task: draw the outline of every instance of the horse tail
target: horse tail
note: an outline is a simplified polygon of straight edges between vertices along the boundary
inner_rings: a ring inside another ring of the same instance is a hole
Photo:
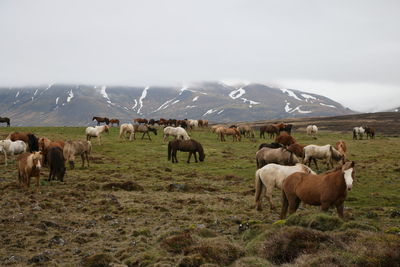
[[[260,169],[258,169],[255,174],[255,200],[256,208],[257,210],[261,210],[261,196],[263,185],[263,184],[261,181],[260,173]]]
[[[168,161],[171,160],[172,149],[171,140],[168,144]]]
[[[288,200],[285,192],[282,188],[282,200],[281,217],[279,218],[284,219],[285,219],[287,213],[288,207]]]

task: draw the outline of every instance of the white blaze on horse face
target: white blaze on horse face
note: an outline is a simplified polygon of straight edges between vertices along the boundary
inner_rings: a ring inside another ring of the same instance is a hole
[[[348,190],[351,190],[352,188],[353,180],[352,176],[353,168],[351,168],[345,171],[344,172],[344,177],[346,184]]]

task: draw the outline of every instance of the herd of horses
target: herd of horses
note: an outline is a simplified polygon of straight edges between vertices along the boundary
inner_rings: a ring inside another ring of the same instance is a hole
[[[265,133],[269,134],[269,138],[275,138],[272,143],[261,143],[255,155],[256,162],[255,185],[255,205],[258,211],[262,209],[262,200],[264,196],[268,199],[271,209],[275,209],[272,200],[272,194],[274,187],[282,190],[282,203],[281,218],[285,218],[288,210],[290,214],[295,212],[301,202],[311,205],[319,205],[324,212],[335,205],[339,216],[343,218],[343,205],[348,190],[351,190],[355,175],[355,163],[347,158],[348,151],[344,140],[339,140],[333,145],[329,144],[321,146],[312,144],[308,145],[299,144],[291,134],[293,125],[284,123],[277,123],[260,126],[260,138],[265,139]],[[97,138],[100,146],[102,134],[109,132],[109,124],[112,120],[106,118],[92,117],[99,123],[103,122],[106,124],[85,128],[86,140],[64,141],[52,141],[45,137],[38,138],[33,133],[11,132],[6,139],[0,141],[0,151],[5,157],[5,165],[7,165],[7,156],[17,157],[18,184],[22,187],[29,187],[31,177],[36,177],[36,186],[39,186],[40,169],[47,165],[49,169],[48,181],[55,179],[63,181],[66,171],[66,162],[73,170],[76,156],[80,156],[84,168],[85,160],[89,168],[89,158],[92,148],[91,138]],[[119,139],[135,139],[135,133],[142,133],[142,140],[146,135],[151,142],[150,132],[157,136],[157,129],[154,124],[163,125],[163,141],[167,141],[170,136],[175,138],[167,143],[167,159],[178,164],[177,151],[188,152],[188,158],[186,162],[189,163],[193,154],[196,163],[205,161],[205,152],[200,142],[192,139],[186,130],[198,127],[208,127],[208,122],[203,120],[171,120],[160,119],[151,124],[151,120],[137,118],[131,123],[125,123],[120,125]],[[250,138],[255,138],[255,129],[248,125],[231,126],[213,125],[210,130],[217,134],[218,139],[223,142],[226,135],[231,135],[234,141],[241,141],[242,136]],[[361,139],[365,133],[368,138],[375,138],[375,129],[367,126],[353,128],[353,139]],[[318,171],[317,160],[325,160],[329,171],[318,174],[311,169],[312,161]],[[306,129],[307,134],[315,137],[318,131],[317,125],[309,125]]]

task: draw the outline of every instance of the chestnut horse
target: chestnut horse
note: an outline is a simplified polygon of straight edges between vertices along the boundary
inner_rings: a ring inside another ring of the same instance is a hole
[[[222,141],[226,141],[225,139],[225,135],[232,135],[233,141],[241,141],[241,136],[239,130],[236,128],[225,128],[219,132],[221,142]]]
[[[147,124],[148,122],[148,120],[144,118],[136,118],[132,121],[134,121],[134,123],[142,124],[140,123]]]
[[[342,156],[342,161],[344,164],[346,160],[347,162],[347,148],[345,142],[343,140],[339,140],[335,145],[335,148],[341,153],[343,157]]]
[[[279,131],[279,130],[276,126],[272,125],[265,125],[260,127],[260,138],[264,138],[265,140],[265,133],[268,133],[270,138],[272,138],[276,135],[278,135]]]
[[[349,161],[344,164],[334,169],[319,175],[300,173],[302,172],[297,172],[289,176],[284,180],[282,188],[282,202],[281,219],[285,219],[288,208],[289,208],[289,214],[294,213],[298,208],[301,201],[308,205],[321,206],[321,211],[327,211],[332,206],[336,206],[337,211],[340,218],[343,218],[344,202],[347,196],[347,191],[352,189],[353,182],[355,179],[355,164],[353,161]]]
[[[59,147],[62,150],[64,148],[65,142],[63,141],[51,141],[50,139],[43,137],[41,138],[39,138],[39,150],[42,151],[43,155],[43,165],[46,165],[47,163],[47,158],[48,152],[51,148],[55,147]]]
[[[7,117],[0,117],[0,123],[7,123],[7,127],[10,127],[10,119]]]
[[[114,118],[112,119],[110,119],[109,122],[111,125],[112,128],[113,124],[117,124],[118,128],[119,126],[120,121],[118,119]]]
[[[198,151],[200,163],[204,161],[205,157],[204,151],[202,145],[198,142],[192,139],[186,140],[174,139],[174,140],[168,142],[168,160],[171,160],[171,156],[172,158],[172,163],[178,163],[177,156],[176,158],[177,152],[178,151],[189,152],[187,163],[190,163],[191,155],[194,154],[195,162],[198,163],[196,153]]]
[[[280,143],[286,146],[289,146],[295,143],[296,143],[296,139],[291,136],[287,133],[286,132],[282,132],[279,134],[280,135],[276,137],[275,142]]]
[[[30,178],[32,177],[36,177],[36,183],[37,189],[39,186],[40,175],[42,156],[41,152],[34,152],[32,153],[24,153],[19,155],[17,163],[18,175],[18,181],[20,186],[25,185],[26,187],[30,187]]]
[[[93,116],[92,121],[96,120],[97,122],[97,126],[101,125],[99,124],[102,123],[106,123],[106,125],[109,125],[110,122],[108,118],[106,117],[94,117]]]

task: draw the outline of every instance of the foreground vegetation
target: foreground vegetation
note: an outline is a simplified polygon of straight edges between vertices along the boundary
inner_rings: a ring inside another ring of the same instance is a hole
[[[254,191],[255,153],[261,140],[244,139],[240,142],[218,142],[215,135],[204,129],[191,132],[192,138],[202,143],[206,153],[205,162],[186,164],[187,154],[178,151],[178,165],[167,161],[167,144],[163,142],[161,130],[157,136],[151,135],[152,141],[138,139],[132,142],[118,140],[118,128],[112,128],[110,134],[104,134],[102,147],[94,139],[90,168],[80,168],[80,158],[76,163],[76,169],[67,171],[64,184],[57,181],[47,182],[48,170],[44,168],[40,188],[21,189],[16,185],[17,174],[14,162],[6,167],[0,155],[0,167],[0,264],[24,265],[28,264],[106,266],[111,263],[133,266],[199,266],[203,265],[238,266],[319,266],[323,265],[338,266],[398,266],[400,261],[400,161],[400,138],[379,136],[374,140],[351,140],[351,133],[320,132],[317,140],[295,131],[294,135],[300,144],[333,144],[340,139],[346,140],[350,159],[356,161],[356,182],[345,203],[345,221],[340,220],[333,208],[329,214],[320,214],[317,207],[302,207],[298,213],[283,221],[279,220],[280,209],[273,210],[263,200],[263,212],[257,212],[254,207]],[[84,139],[84,128],[71,127],[8,128],[0,127],[1,140],[11,131],[30,131],[53,140]],[[274,202],[280,207],[280,191],[274,190]]]

